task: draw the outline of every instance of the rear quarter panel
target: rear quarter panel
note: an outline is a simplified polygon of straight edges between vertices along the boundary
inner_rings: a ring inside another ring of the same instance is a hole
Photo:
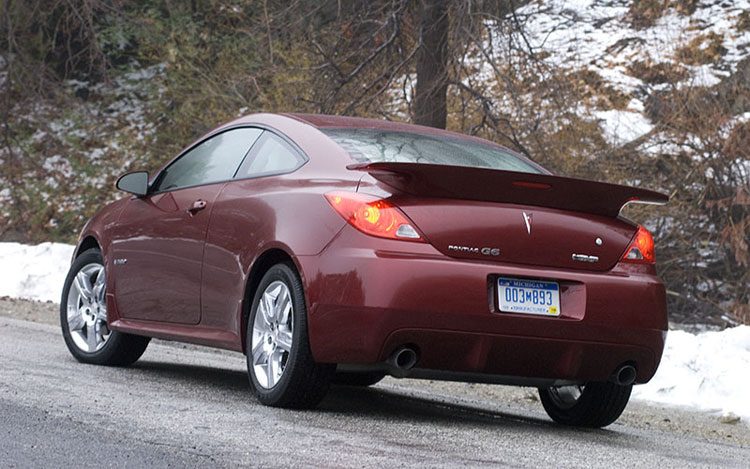
[[[312,256],[321,252],[346,223],[330,206],[324,197],[325,192],[344,189],[351,190],[356,189],[356,181],[343,179],[305,178],[294,172],[288,175],[234,181],[227,184],[214,205],[204,252],[202,302],[203,308],[201,322],[203,326],[235,331],[241,336],[243,307],[250,270],[259,257],[271,249],[281,249],[293,259],[306,285],[306,274],[297,260],[298,256]]]

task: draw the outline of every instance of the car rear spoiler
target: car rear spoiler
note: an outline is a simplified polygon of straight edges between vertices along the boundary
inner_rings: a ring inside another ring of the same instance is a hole
[[[656,204],[661,205],[668,202],[669,196],[658,192],[626,186],[558,176],[470,167],[412,163],[363,163],[346,166],[348,169],[367,172],[376,179],[402,192],[418,196],[472,200],[547,207],[613,217],[617,217],[624,205],[631,203]]]

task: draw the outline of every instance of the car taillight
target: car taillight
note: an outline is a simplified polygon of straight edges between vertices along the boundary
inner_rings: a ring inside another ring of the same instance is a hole
[[[625,254],[622,259],[623,261],[641,263],[655,263],[655,251],[653,238],[650,232],[642,226],[638,226],[638,229]]]
[[[349,223],[358,230],[370,235],[385,238],[421,242],[425,242],[422,236],[418,233],[413,224],[399,209],[387,201],[370,195],[350,192],[337,191],[325,194],[326,199],[339,214]]]

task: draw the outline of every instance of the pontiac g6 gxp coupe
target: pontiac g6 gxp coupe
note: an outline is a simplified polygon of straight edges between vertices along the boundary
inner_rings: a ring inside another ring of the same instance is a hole
[[[666,195],[641,189],[556,176],[534,162],[492,142],[442,130],[367,119],[318,115],[256,114],[227,123],[197,140],[157,173],[135,172],[121,176],[116,187],[131,194],[102,209],[83,228],[61,299],[61,324],[65,341],[73,356],[84,363],[129,366],[143,354],[151,337],[201,344],[245,353],[252,388],[263,405],[300,408],[316,406],[333,383],[367,386],[387,375],[538,387],[544,408],[555,422],[601,428],[617,419],[627,404],[633,384],[647,382],[655,373],[662,354],[667,326],[665,288],[655,274],[654,242],[649,232],[618,215],[627,202],[666,203]]]

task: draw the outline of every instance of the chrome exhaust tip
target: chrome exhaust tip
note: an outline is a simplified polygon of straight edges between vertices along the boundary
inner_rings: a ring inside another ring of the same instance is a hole
[[[392,353],[387,362],[392,374],[403,377],[415,366],[418,360],[418,356],[416,351],[413,347],[402,346]]]
[[[611,381],[618,385],[622,386],[626,386],[631,385],[636,381],[637,373],[635,367],[631,365],[622,365],[616,370],[612,376]]]

